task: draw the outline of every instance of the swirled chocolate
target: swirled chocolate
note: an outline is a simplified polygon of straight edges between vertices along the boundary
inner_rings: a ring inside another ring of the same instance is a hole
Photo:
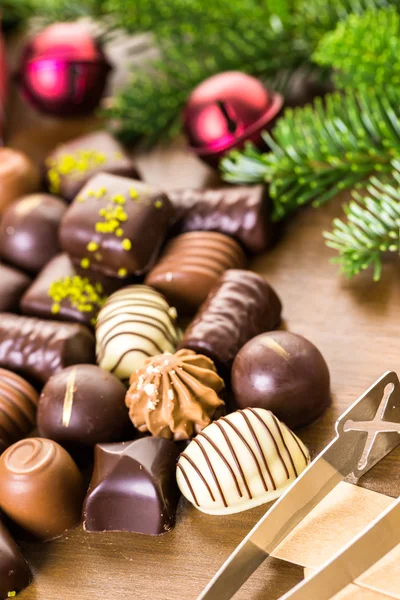
[[[72,458],[60,445],[51,440],[40,438],[29,438],[18,442],[6,450],[0,457],[0,505],[5,514],[23,529],[40,540],[49,540],[60,536],[66,531],[79,523],[84,492],[82,477]]]
[[[281,302],[272,287],[259,275],[253,272],[241,270],[227,270],[211,290],[205,301],[201,306],[198,313],[187,329],[180,344],[180,348],[187,348],[210,357],[216,365],[219,372],[226,374],[230,369],[235,356],[240,349],[248,340],[262,332],[274,329],[280,324]]]
[[[216,231],[231,236],[241,243],[246,250],[254,255],[263,252],[273,243],[273,230],[270,215],[270,204],[266,186],[256,185],[258,186],[236,186],[211,189],[185,189],[168,191],[168,195],[177,212],[177,222],[175,228],[177,232],[181,233],[193,231]]]
[[[58,253],[60,249],[58,238],[58,230],[61,219],[67,208],[66,203],[59,198],[45,194],[33,194],[21,198],[7,208],[0,223],[0,256],[9,263],[28,272],[36,273],[40,271],[50,259]]]
[[[52,193],[61,195],[69,202],[73,200],[80,190],[90,178],[99,173],[106,173],[137,178],[137,172],[133,163],[121,145],[112,135],[105,131],[97,131],[72,140],[59,146],[49,155],[45,161],[46,176],[48,188]]]
[[[36,422],[36,412],[38,400],[38,394],[34,388],[20,376],[10,371],[4,369],[0,369],[0,454],[9,446],[26,436],[35,426]]]
[[[0,519],[0,600],[7,600],[12,597],[17,593],[21,591],[31,583],[31,573],[29,567],[22,554],[20,549]]]
[[[0,312],[7,311],[14,312],[18,311],[20,299],[30,284],[30,278],[20,271],[2,264],[0,264],[0,280],[1,284],[0,301]]]
[[[210,423],[216,411],[224,402],[218,395],[224,387],[224,382],[218,375],[212,361],[208,358],[184,349],[174,354],[165,353],[146,360],[144,367],[132,373],[130,380],[130,387],[126,397],[130,418],[137,429],[142,432],[150,431],[154,435],[177,441],[191,438]]]
[[[250,408],[237,411],[219,419],[207,427],[196,436],[181,455],[177,467],[177,481],[182,494],[202,512],[218,515],[234,513],[249,509],[279,497],[307,466],[310,459],[308,451],[299,438],[275,417],[270,411]]]
[[[176,445],[168,440],[156,437],[147,437],[131,442],[97,445],[95,449],[95,460],[93,476],[84,504],[83,513],[83,525],[85,530],[91,532],[118,531],[128,531],[151,535],[159,535],[167,532],[174,526],[176,509],[179,497],[179,492],[176,482],[175,472],[179,451]]]
[[[6,368],[19,373],[33,383],[38,384],[43,384],[55,373],[70,365],[82,363],[95,363],[95,343],[93,335],[87,328],[80,324],[64,323],[14,315],[7,313],[0,313],[0,367]]]
[[[159,261],[147,276],[145,283],[156,289],[164,295],[170,303],[176,307],[180,314],[187,313],[194,313],[207,296],[210,290],[225,270],[235,268],[243,268],[246,264],[246,258],[241,248],[237,242],[228,236],[215,232],[193,232],[184,234],[172,239],[167,245]]]
[[[132,372],[143,367],[146,358],[165,352],[174,352],[180,338],[180,333],[176,325],[177,315],[175,308],[169,306],[164,297],[155,290],[145,285],[133,285],[122,289],[110,296],[98,316],[96,327],[97,361],[100,366],[123,380],[129,380]]]
[[[174,210],[166,195],[152,189],[142,182],[111,175],[101,174],[92,178],[79,193],[64,216],[59,232],[61,246],[70,256],[73,262],[85,269],[91,269],[112,277],[126,278],[131,275],[140,275],[146,273],[156,260],[173,218]]]
[[[40,185],[40,176],[39,171],[32,162],[25,154],[10,148],[0,148],[0,213],[4,208],[22,195],[32,193],[39,189]]]

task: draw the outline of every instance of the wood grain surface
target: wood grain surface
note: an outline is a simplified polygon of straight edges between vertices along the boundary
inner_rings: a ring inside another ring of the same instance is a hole
[[[373,283],[369,272],[349,282],[338,276],[337,267],[328,262],[333,253],[325,246],[321,232],[330,226],[333,217],[342,215],[341,205],[346,198],[342,197],[317,210],[305,208],[291,220],[276,247],[266,255],[255,259],[250,267],[260,273],[275,287],[283,302],[284,328],[308,337],[321,351],[329,364],[332,381],[332,406],[319,421],[298,433],[315,456],[333,436],[335,419],[388,368],[400,372],[400,282],[398,256],[392,256],[379,283]],[[159,538],[130,534],[85,534],[79,528],[58,541],[46,544],[24,544],[24,552],[33,569],[35,578],[33,584],[19,596],[23,600],[90,600],[108,598],[167,600],[193,600],[231,552],[265,511],[267,506],[227,517],[212,517],[201,513],[186,502],[180,501],[175,530]],[[69,139],[93,124],[79,121],[63,123],[50,119],[42,119],[22,105],[14,91],[11,98],[12,114],[8,135],[8,144],[25,150],[37,161],[60,140]],[[145,181],[165,187],[204,186],[216,181],[216,175],[186,151],[181,141],[167,148],[160,148],[148,154],[138,153],[138,164]],[[303,577],[302,568],[272,558],[259,569],[235,597],[239,600],[264,600],[277,598]],[[400,494],[400,450],[392,453],[360,481],[360,485],[393,496]]]

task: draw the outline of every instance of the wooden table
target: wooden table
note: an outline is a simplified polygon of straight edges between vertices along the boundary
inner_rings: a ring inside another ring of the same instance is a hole
[[[330,227],[333,217],[342,215],[341,205],[345,198],[339,198],[319,210],[307,208],[292,219],[278,245],[269,253],[254,260],[252,268],[263,275],[277,290],[283,302],[284,328],[308,337],[323,353],[331,370],[333,403],[322,419],[298,433],[314,455],[333,437],[335,420],[345,408],[387,369],[400,370],[400,282],[398,257],[394,255],[384,269],[381,282],[373,284],[369,272],[349,282],[338,276],[337,267],[329,263],[332,252],[325,246],[321,232]],[[21,600],[90,600],[108,598],[167,600],[194,599],[209,579],[264,512],[266,506],[228,517],[213,517],[202,514],[186,502],[181,500],[175,529],[164,536],[155,538],[133,534],[85,534],[79,529],[52,543],[24,545],[24,552],[33,569],[35,577],[33,584],[20,595]],[[138,164],[146,181],[166,187],[201,186],[215,180],[215,174],[186,152],[179,144],[138,156]],[[12,122],[9,138],[10,145],[26,149],[37,161],[59,140],[74,136],[87,127],[88,123],[78,122],[66,124],[40,119],[25,107]],[[260,567],[235,598],[249,600],[277,598],[302,578],[302,570],[292,565],[272,560]],[[400,451],[395,451],[362,479],[360,485],[394,496],[400,493]]]

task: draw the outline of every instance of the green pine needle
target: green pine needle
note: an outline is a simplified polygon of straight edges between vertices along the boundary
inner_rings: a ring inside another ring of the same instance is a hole
[[[332,67],[336,70],[335,83],[341,87],[350,85],[356,88],[372,86],[378,88],[383,85],[399,86],[400,82],[400,16],[393,7],[383,10],[371,10],[361,15],[352,14],[332,32],[323,37],[313,56],[314,60],[320,65]]]
[[[366,190],[366,196],[362,197],[357,193],[353,194],[354,200],[344,207],[346,220],[335,219],[333,223],[334,227],[333,231],[324,233],[328,246],[338,251],[339,256],[332,260],[341,266],[341,272],[350,278],[368,268],[373,266],[373,277],[375,281],[380,278],[382,266],[381,256],[386,252],[400,252],[400,164],[397,160],[393,164],[392,183],[383,183],[375,177],[371,178]]]
[[[318,206],[334,196],[340,191],[354,187],[376,173],[384,174],[390,172],[392,158],[400,156],[400,90],[395,88],[376,91],[369,90],[359,93],[349,90],[344,95],[336,92],[325,97],[325,102],[318,98],[312,106],[287,111],[278,122],[271,135],[265,133],[264,138],[272,151],[263,153],[250,146],[241,152],[233,152],[221,162],[224,179],[233,183],[270,183],[270,194],[274,204],[274,219],[282,219],[298,207],[308,203]]]

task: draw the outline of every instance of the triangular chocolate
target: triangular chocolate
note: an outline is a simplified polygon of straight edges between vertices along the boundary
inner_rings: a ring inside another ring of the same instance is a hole
[[[13,592],[19,592],[29,585],[31,581],[31,574],[30,569],[19,548],[0,519],[0,600],[8,599]]]

